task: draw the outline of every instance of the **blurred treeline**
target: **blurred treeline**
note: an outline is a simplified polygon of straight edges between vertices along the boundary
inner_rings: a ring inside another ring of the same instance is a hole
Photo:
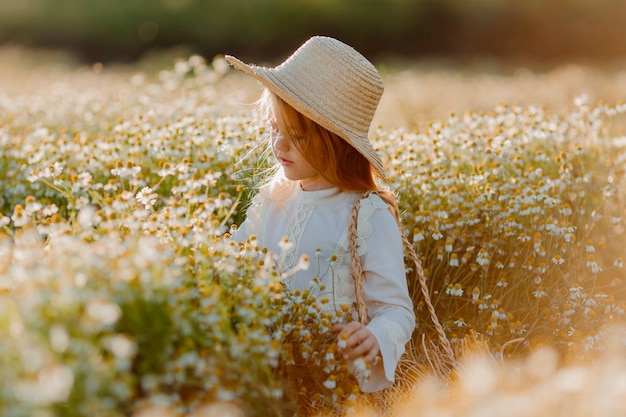
[[[425,56],[490,57],[544,61],[620,59],[626,57],[626,0],[0,0],[0,43],[13,41],[27,46],[60,48],[74,52],[83,59],[94,61],[131,61],[150,51],[184,45],[194,52],[209,56],[224,53],[240,54],[247,59],[270,59],[283,57],[313,34],[331,35],[350,43],[369,57],[396,56],[421,57]]]

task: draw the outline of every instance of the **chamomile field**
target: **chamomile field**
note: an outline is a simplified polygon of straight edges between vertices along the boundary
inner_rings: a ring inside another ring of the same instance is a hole
[[[437,63],[379,65],[386,87],[371,138],[383,156],[391,186],[399,195],[405,233],[422,262],[432,304],[457,357],[443,380],[436,375],[437,335],[413,271],[407,273],[418,320],[410,355],[409,382],[379,398],[358,394],[329,329],[335,322],[347,319],[349,307],[335,316],[321,315],[319,306],[329,300],[282,290],[277,262],[253,240],[241,245],[229,241],[229,229],[242,221],[257,179],[272,162],[262,142],[267,133],[250,106],[262,90],[254,81],[230,70],[224,60],[192,56],[144,61],[132,66],[80,66],[67,56],[8,47],[0,50],[0,412],[1,416],[303,416],[328,415],[465,416],[626,416],[626,251],[626,104],[626,71],[567,65],[540,72],[523,69],[508,70],[490,64],[455,66]],[[302,259],[300,267],[333,260]]]

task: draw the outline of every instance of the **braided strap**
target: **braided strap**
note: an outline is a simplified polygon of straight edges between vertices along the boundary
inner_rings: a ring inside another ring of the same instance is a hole
[[[348,242],[349,250],[352,262],[352,275],[354,282],[356,295],[357,309],[359,320],[362,324],[367,324],[369,321],[364,297],[363,276],[362,266],[358,254],[357,242],[358,230],[358,215],[361,201],[369,196],[374,191],[366,191],[357,199],[351,211],[349,222],[349,237]]]
[[[450,364],[455,363],[455,355],[450,342],[446,335],[442,325],[439,320],[431,300],[424,272],[420,261],[413,247],[406,236],[402,234],[403,243],[408,253],[408,258],[412,261],[415,266],[421,291],[424,298],[424,302],[430,314],[431,319],[437,332],[441,345],[443,348]]]
[[[349,223],[349,237],[348,242],[349,250],[352,262],[352,275],[355,287],[357,310],[360,322],[366,325],[369,321],[364,296],[362,267],[358,253],[357,243],[358,229],[358,214],[361,201],[373,193],[378,194],[376,191],[371,190],[362,193],[353,206],[350,216]],[[452,346],[438,318],[430,297],[425,275],[420,261],[412,245],[404,234],[401,234],[404,247],[408,253],[409,260],[412,261],[415,267],[421,291],[432,321],[435,327],[442,348],[446,357],[444,360],[450,367],[456,363],[455,356]]]

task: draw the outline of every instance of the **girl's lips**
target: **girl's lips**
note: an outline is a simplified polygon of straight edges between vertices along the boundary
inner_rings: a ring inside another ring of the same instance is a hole
[[[292,164],[292,161],[282,158],[278,158],[279,163],[284,166]]]

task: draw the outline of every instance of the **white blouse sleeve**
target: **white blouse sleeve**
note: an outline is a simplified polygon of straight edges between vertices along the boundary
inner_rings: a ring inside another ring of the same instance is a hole
[[[399,360],[402,355],[415,327],[415,316],[411,299],[408,292],[404,262],[402,237],[396,221],[384,202],[376,195],[372,195],[361,202],[359,217],[359,248],[364,276],[363,286],[365,303],[370,321],[367,326],[377,339],[383,361],[373,366],[370,378],[361,382],[361,389],[365,392],[377,391],[393,385],[395,371]]]

